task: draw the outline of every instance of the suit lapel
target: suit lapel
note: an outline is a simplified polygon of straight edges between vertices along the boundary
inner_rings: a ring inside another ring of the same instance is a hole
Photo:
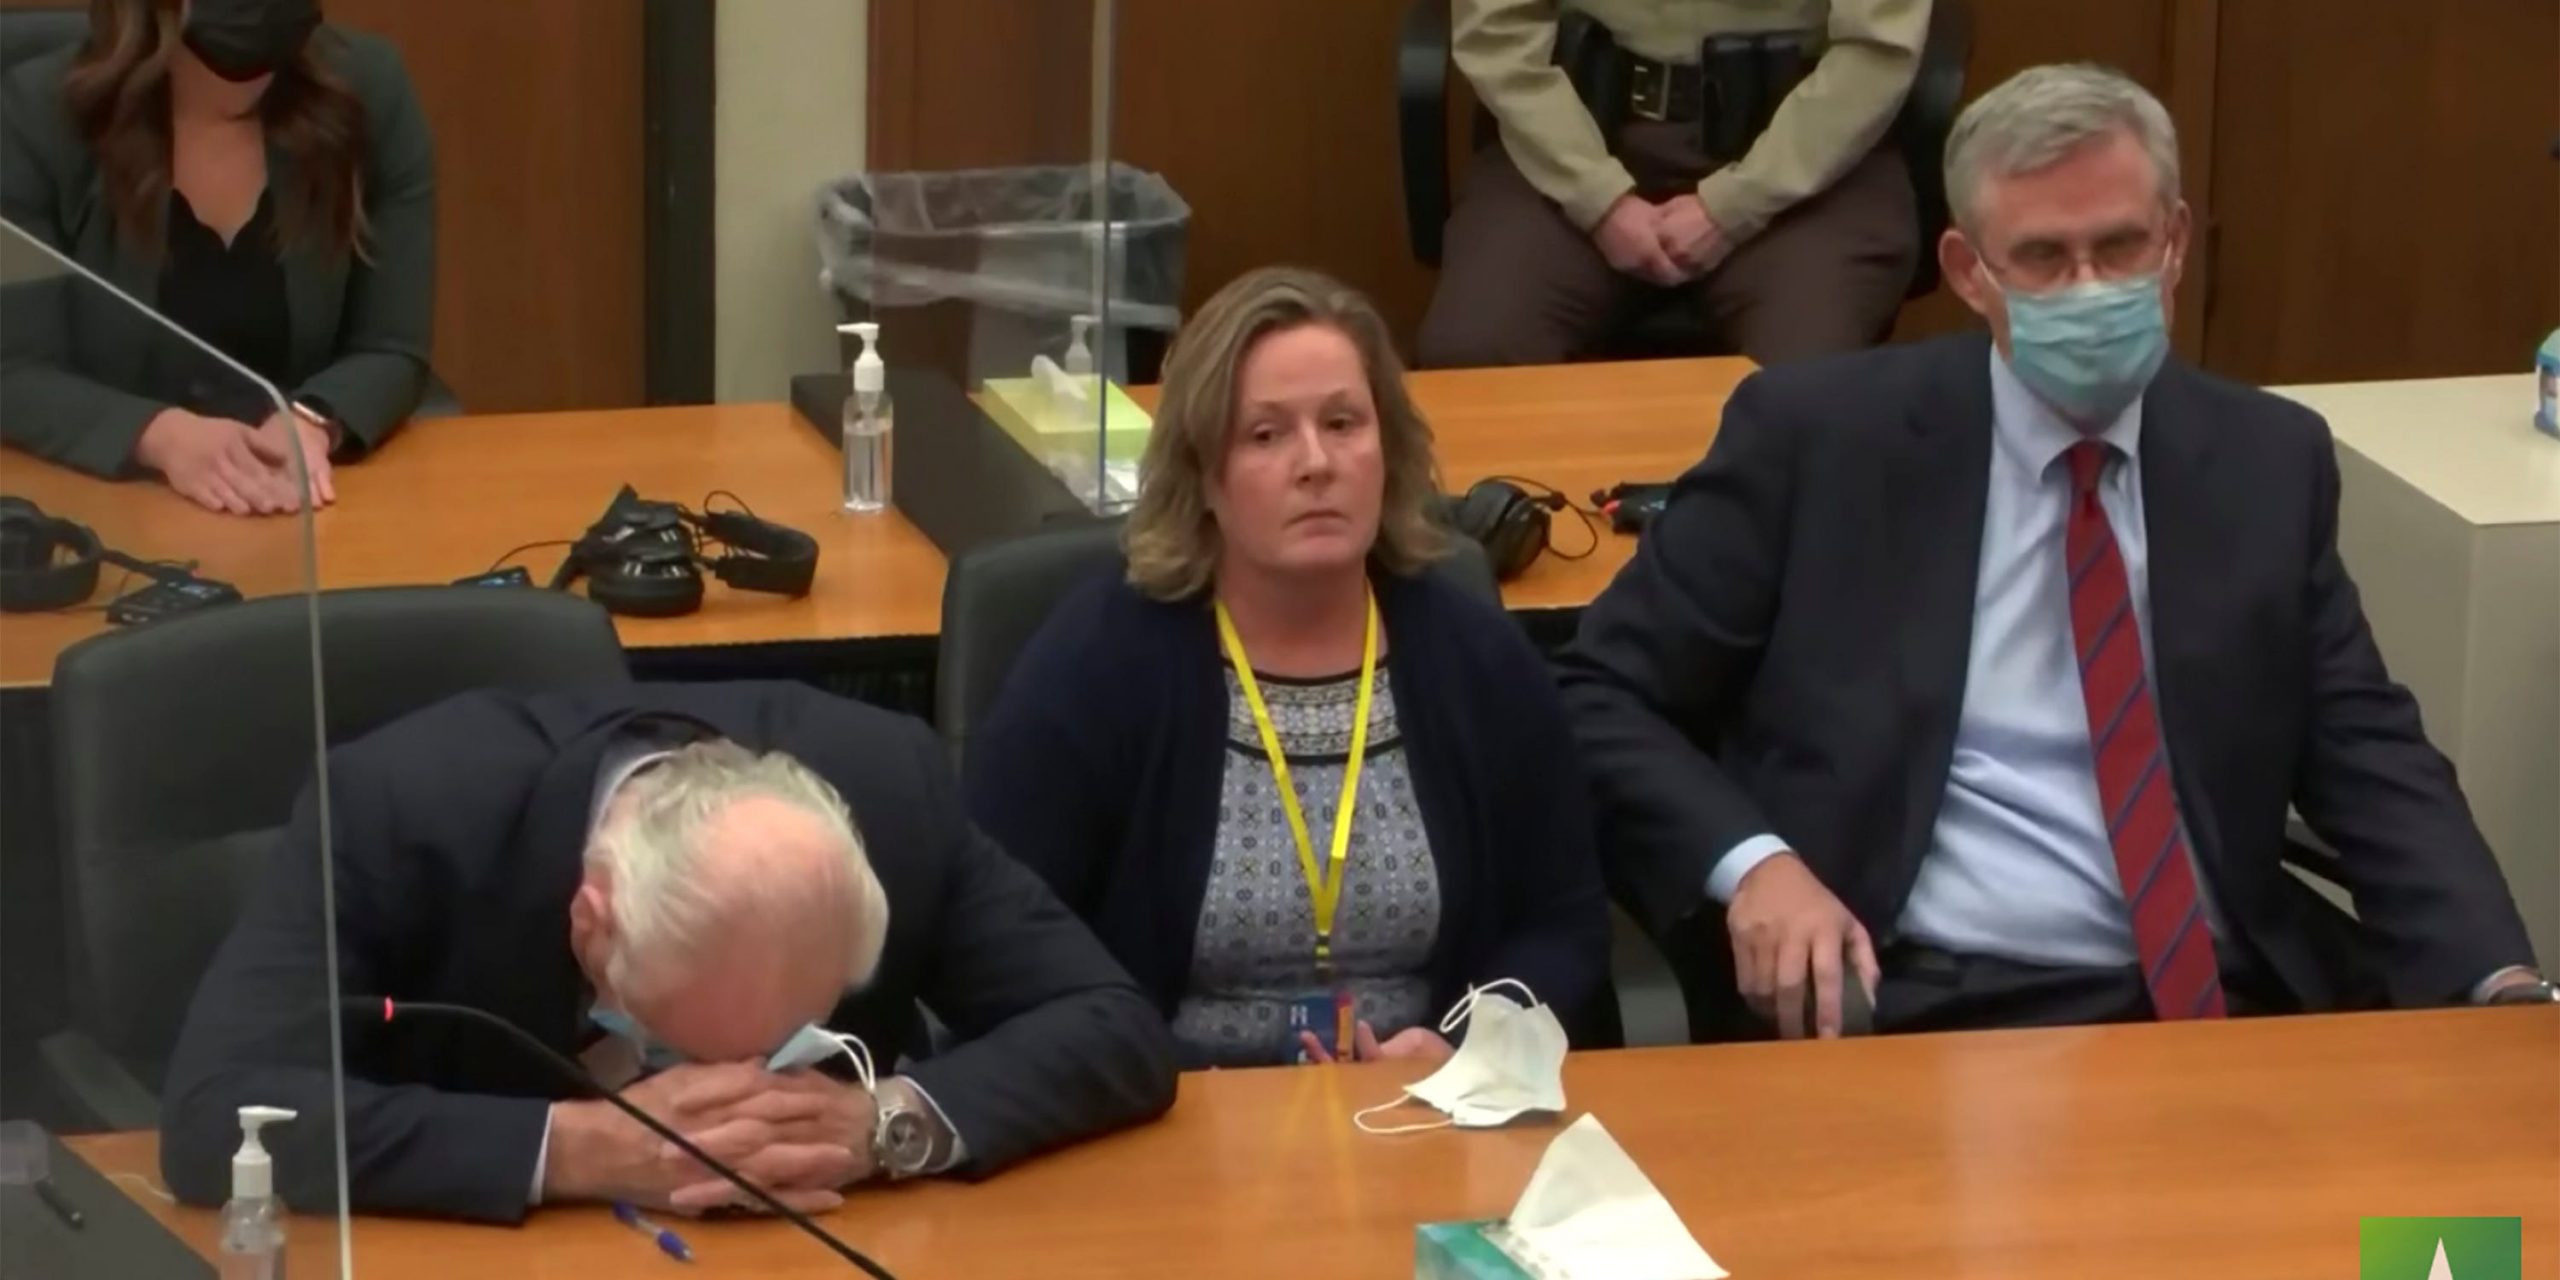
[[[1988,481],[1992,432],[1988,337],[1948,342],[1927,392],[1909,408],[1883,478],[1886,550],[1895,578],[1883,586],[1900,605],[1891,614],[1887,641],[1897,656],[1903,721],[1908,730],[1905,777],[1904,864],[1906,875],[1917,871],[1945,785],[1965,689]]]
[[[343,296],[346,263],[326,253],[290,251],[280,255],[287,301],[288,357],[293,380],[324,367],[339,319],[336,301]],[[277,217],[281,218],[281,193],[289,189],[294,164],[288,155],[271,143],[268,149],[268,197],[278,203]],[[296,389],[292,384],[278,388],[289,396]]]
[[[2233,536],[2220,529],[2213,517],[2219,505],[2211,500],[2213,434],[2196,409],[2191,372],[2173,360],[2145,391],[2140,445],[2153,675],[2157,706],[2180,804],[2192,844],[2209,869],[2218,858],[2221,845],[2209,805],[2199,803],[2198,776],[2205,758],[2197,731],[2209,718],[2196,700],[2212,687],[2198,676],[2197,662],[2211,662],[2218,643],[2213,633],[2214,609],[2207,592]]]
[[[159,263],[132,251],[117,231],[105,204],[100,183],[93,179],[85,189],[67,224],[77,229],[70,247],[77,260],[149,311],[158,311]],[[123,385],[142,385],[151,352],[163,350],[170,340],[167,334],[123,304],[92,299],[97,306],[111,308],[109,321],[123,334],[120,340],[93,345],[94,357],[116,361],[122,366],[112,371]]]
[[[590,807],[600,755],[609,733],[589,734],[553,758],[541,777],[520,832],[516,853],[522,891],[511,898],[511,918],[491,934],[487,956],[507,971],[484,975],[474,988],[489,993],[505,992],[511,1019],[555,1047],[574,1054],[582,1036],[589,996],[583,974],[569,946],[569,904],[582,879]],[[524,963],[535,954],[542,958],[539,964]]]

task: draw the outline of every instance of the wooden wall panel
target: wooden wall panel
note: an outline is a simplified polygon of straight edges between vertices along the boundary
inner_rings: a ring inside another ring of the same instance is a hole
[[[439,252],[435,364],[470,411],[505,411],[638,405],[645,397],[643,9],[631,0],[328,0],[331,21],[388,37],[400,48],[435,135],[438,160]]]
[[[2114,0],[2097,4],[2057,5],[2053,0],[1972,0],[1974,41],[1965,81],[1967,102],[2026,67],[2055,62],[2092,61],[2118,68],[2163,96],[2169,94],[2171,17],[2177,0]],[[1942,285],[1928,296],[1906,303],[1894,329],[1897,340],[1960,331],[1980,323],[1959,299]],[[1923,246],[1923,252],[1935,253],[1935,246]]]
[[[1072,163],[1090,158],[1091,4],[1050,0],[874,0],[869,48],[869,167],[887,171]]]
[[[2161,95],[2180,125],[2186,190],[2200,229],[2175,323],[2179,351],[2236,377],[2276,381],[2515,368],[2560,312],[2560,180],[2548,151],[2560,129],[2560,0],[2469,0],[2457,5],[2384,0],[1973,0],[1976,39],[1967,79],[1973,96],[2029,64],[2088,59],[2121,68]],[[1320,8],[1276,0],[1121,0],[1115,148],[1121,158],[1165,172],[1193,203],[1190,303],[1252,264],[1287,260],[1329,269],[1370,290],[1408,339],[1427,303],[1434,276],[1406,253],[1391,107],[1393,37],[1406,0],[1330,0]],[[1084,154],[1083,104],[1042,112],[1080,83],[1083,33],[1041,0],[874,0],[874,166],[938,166]],[[1897,336],[1943,333],[1976,323],[1945,290],[1905,307]]]
[[[1396,332],[1409,341],[1427,304],[1434,274],[1411,259],[1405,231],[1394,117],[1395,40],[1408,0],[1219,0],[1121,0],[1116,150],[1124,160],[1166,173],[1195,209],[1186,282],[1189,306],[1251,267],[1284,261],[1317,268],[1356,284],[1374,296]]]
[[[2222,0],[2215,168],[2221,239],[2208,332],[2210,365],[2237,378],[2275,383],[2523,371],[2542,336],[2560,319],[2560,170],[2550,150],[2560,128],[2560,1],[2484,0],[2416,5],[2402,0]]]

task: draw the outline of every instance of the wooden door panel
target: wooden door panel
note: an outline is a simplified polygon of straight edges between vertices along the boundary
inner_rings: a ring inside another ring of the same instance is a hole
[[[2560,4],[2550,0],[2466,0],[2459,4],[2413,4],[2398,0],[2222,0],[2214,167],[2220,225],[2207,360],[2219,372],[2263,384],[2524,371],[2534,346],[2560,317],[2560,169],[2549,150],[2560,129]]]
[[[627,406],[643,403],[645,340],[643,6],[631,0],[328,0],[331,21],[388,37],[399,47],[436,137],[439,243],[435,364],[469,410],[479,412]]]

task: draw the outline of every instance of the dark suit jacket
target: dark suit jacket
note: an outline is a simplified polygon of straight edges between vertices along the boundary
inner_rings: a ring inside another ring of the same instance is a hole
[[[1089,922],[1168,1018],[1187,989],[1199,916],[1214,854],[1228,718],[1225,664],[1206,600],[1159,603],[1111,575],[1082,586],[1061,603],[1017,661],[965,760],[965,795],[974,818]],[[1586,797],[1549,673],[1510,619],[1440,577],[1378,575],[1376,590],[1404,751],[1440,885],[1443,914],[1427,972],[1436,1006],[1446,1009],[1472,984],[1514,977],[1553,1006],[1579,1043],[1617,1035],[1607,979],[1609,931]]]
[[[746,747],[789,752],[836,786],[848,803],[891,905],[889,935],[875,982],[834,1009],[827,1025],[861,1036],[886,1074],[901,1056],[927,1053],[920,1002],[953,1029],[959,1044],[907,1068],[968,1144],[967,1175],[988,1174],[1048,1147],[1155,1116],[1171,1104],[1175,1080],[1169,1037],[1152,1007],[1084,927],[1040,883],[966,823],[939,743],[920,723],[791,683],[628,687],[546,696],[470,694],[414,715],[330,753],[328,783],[339,993],[467,1004],[498,1014],[568,1054],[580,1049],[592,996],[569,949],[568,903],[579,882],[600,755],[636,713],[689,718]],[[222,948],[197,992],[170,1069],[163,1105],[163,1169],[171,1189],[191,1203],[224,1199],[239,1104],[298,1107],[301,1119],[269,1132],[282,1194],[298,1209],[334,1204],[324,981],[327,958],[317,806],[306,793],[260,894]],[[569,1090],[549,1069],[490,1032],[426,1021],[346,1033],[345,1130],[354,1207],[509,1222],[525,1214],[550,1102]]]
[[[376,446],[419,407],[428,390],[435,270],[435,173],[431,134],[394,46],[378,37],[325,28],[315,38],[364,105],[368,133],[362,171],[368,259],[292,251],[283,258],[290,325],[288,397],[320,399],[341,419],[350,451]],[[133,444],[148,421],[169,404],[146,394],[178,339],[93,284],[59,277],[9,286],[0,325],[0,417],[9,443],[95,475],[129,474]],[[62,88],[78,48],[27,59],[0,81],[0,216],[147,305],[156,306],[161,262],[133,252],[118,235],[103,197],[94,157],[65,107]],[[268,159],[271,188],[290,172],[291,160],[271,144]]]
[[[1562,667],[1566,699],[1597,788],[1613,882],[1661,935],[1699,905],[1712,863],[1745,836],[1777,833],[1879,938],[1897,921],[1925,853],[1945,787],[1963,695],[1992,436],[1987,337],[1975,334],[1766,370],[1738,387],[1708,458],[1686,475],[1630,565],[1589,610]],[[2394,1000],[2449,1002],[2499,967],[2532,961],[2522,925],[2446,760],[2427,743],[2413,699],[2387,675],[2335,546],[2339,478],[2329,431],[2311,410],[2172,361],[2147,390],[2140,441],[2157,695],[2181,809],[2203,872],[2243,952],[2313,1008],[2342,999],[2310,941],[2309,904],[2282,868],[2288,802],[2334,847]]]

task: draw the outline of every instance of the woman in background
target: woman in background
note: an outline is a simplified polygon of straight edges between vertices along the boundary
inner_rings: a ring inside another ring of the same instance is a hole
[[[95,287],[63,278],[11,288],[0,347],[0,430],[11,445],[100,476],[155,472],[176,491],[210,509],[243,514],[285,512],[334,499],[330,462],[362,455],[417,410],[427,390],[434,268],[434,170],[430,135],[404,68],[388,42],[320,26],[317,0],[92,0],[86,45],[28,59],[9,72],[0,100],[0,209],[14,225],[129,293],[287,394],[287,413],[219,361],[181,342]],[[309,466],[308,494],[293,479],[294,435]]]
[[[1587,806],[1548,669],[1500,607],[1427,570],[1444,545],[1428,511],[1437,491],[1430,432],[1410,401],[1382,319],[1355,290],[1310,271],[1264,268],[1230,283],[1184,327],[1174,346],[1125,541],[1128,569],[1070,594],[1027,647],[964,759],[965,795],[978,825],[1050,882],[1160,1004],[1190,1065],[1252,1065],[1337,1057],[1445,1059],[1453,1050],[1436,1028],[1469,986],[1516,977],[1572,1027],[1607,991],[1608,925]]]

